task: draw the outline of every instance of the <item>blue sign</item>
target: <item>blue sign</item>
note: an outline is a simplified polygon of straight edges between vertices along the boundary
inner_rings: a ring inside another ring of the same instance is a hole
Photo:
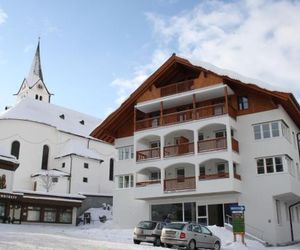
[[[230,209],[232,212],[244,212],[245,210],[245,206],[241,205],[243,206],[231,206]]]

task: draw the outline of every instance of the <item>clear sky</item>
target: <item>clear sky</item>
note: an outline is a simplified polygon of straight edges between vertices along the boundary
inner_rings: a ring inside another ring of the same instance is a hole
[[[300,1],[203,1],[181,0],[105,0],[101,1],[93,0],[25,0],[0,0],[0,109],[15,102],[14,95],[30,68],[39,36],[41,36],[41,57],[44,79],[49,90],[54,94],[53,103],[103,118],[120,104],[148,75],[152,73],[174,52],[181,56],[208,62],[269,83],[276,89],[292,91],[299,100],[300,90]]]

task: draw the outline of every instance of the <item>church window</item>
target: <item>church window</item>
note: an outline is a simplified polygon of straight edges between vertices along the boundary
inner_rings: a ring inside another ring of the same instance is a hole
[[[113,181],[114,173],[114,160],[112,157],[110,160],[109,176],[109,180],[112,181]]]
[[[11,148],[11,155],[15,156],[17,160],[18,159],[19,159],[20,146],[20,142],[18,141],[13,141]]]
[[[38,95],[35,95],[35,99],[38,100]]]
[[[42,96],[41,97],[40,95],[39,100],[42,101]]]
[[[48,164],[49,152],[49,148],[46,144],[45,146],[44,144],[43,149],[42,162],[41,169],[46,170],[48,169]]]

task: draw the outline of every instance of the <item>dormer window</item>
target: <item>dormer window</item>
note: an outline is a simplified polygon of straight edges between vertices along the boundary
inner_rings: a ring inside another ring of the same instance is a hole
[[[64,120],[65,119],[65,115],[63,114],[62,113],[59,117]]]
[[[84,125],[85,123],[83,119],[82,121],[81,119],[80,124]]]

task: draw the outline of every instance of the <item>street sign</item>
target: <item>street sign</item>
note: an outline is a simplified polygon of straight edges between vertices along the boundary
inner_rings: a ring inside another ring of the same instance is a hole
[[[236,206],[231,206],[230,209],[232,213],[232,222],[234,238],[234,241],[236,241],[236,235],[238,234],[242,236],[242,241],[245,245],[244,237],[245,233],[245,220],[244,218],[245,206],[234,205]]]

